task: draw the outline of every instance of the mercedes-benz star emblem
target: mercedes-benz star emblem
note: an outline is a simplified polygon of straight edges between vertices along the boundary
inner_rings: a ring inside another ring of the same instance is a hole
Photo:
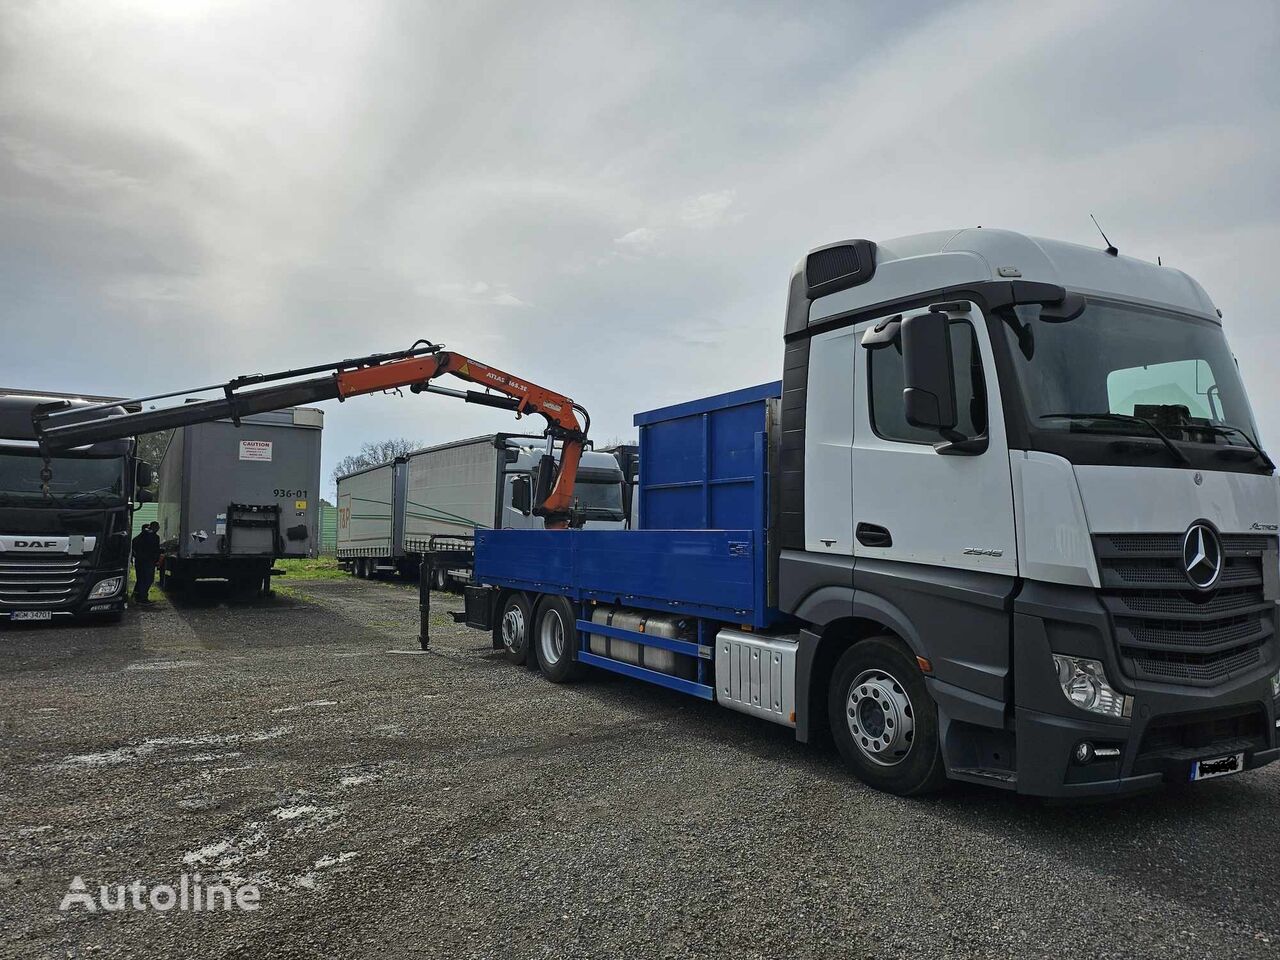
[[[1184,537],[1182,555],[1184,567],[1188,580],[1199,589],[1208,590],[1218,581],[1222,567],[1222,550],[1219,538],[1213,528],[1204,523],[1194,523],[1188,529]]]

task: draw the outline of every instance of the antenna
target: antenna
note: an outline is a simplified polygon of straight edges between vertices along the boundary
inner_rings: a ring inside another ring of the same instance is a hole
[[[1108,239],[1093,214],[1089,214],[1091,218],[1107,246],[1105,252],[1109,255],[1113,256],[1118,256],[1118,250]]]

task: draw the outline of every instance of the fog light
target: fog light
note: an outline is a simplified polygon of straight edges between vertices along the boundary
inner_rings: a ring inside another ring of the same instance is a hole
[[[94,600],[110,597],[119,592],[123,579],[122,577],[113,577],[98,582],[92,589],[87,599]]]
[[[1277,671],[1277,673],[1271,677],[1271,689],[1273,697],[1274,698],[1280,699],[1280,671]]]
[[[1053,659],[1060,687],[1068,700],[1081,709],[1098,714],[1119,718],[1131,716],[1132,698],[1121,694],[1108,683],[1102,663],[1096,660],[1054,654]]]
[[[1087,764],[1093,759],[1094,753],[1094,747],[1089,741],[1081,741],[1075,748],[1073,752],[1073,756],[1076,763],[1081,764]]]

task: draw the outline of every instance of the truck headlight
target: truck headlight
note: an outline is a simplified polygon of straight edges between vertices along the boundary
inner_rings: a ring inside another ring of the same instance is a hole
[[[1131,716],[1132,698],[1118,692],[1108,683],[1102,663],[1096,660],[1054,654],[1053,658],[1059,684],[1066,698],[1079,708],[1106,716],[1121,718]]]
[[[123,577],[113,577],[98,582],[92,589],[87,599],[94,600],[106,598],[114,595],[120,591]]]

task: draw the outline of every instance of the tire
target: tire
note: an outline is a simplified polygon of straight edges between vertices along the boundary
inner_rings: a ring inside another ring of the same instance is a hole
[[[892,636],[877,636],[856,643],[839,658],[829,683],[828,706],[831,733],[844,762],[856,776],[871,787],[902,796],[920,795],[941,789],[946,780],[938,733],[937,712],[915,659],[901,642]]]
[[[547,679],[555,683],[573,682],[581,678],[585,667],[576,660],[577,635],[575,614],[572,606],[566,598],[557,596],[546,596],[538,603],[533,638],[533,646],[540,670]]]
[[[506,659],[513,664],[525,664],[529,658],[530,641],[533,631],[533,619],[532,606],[525,594],[517,592],[507,595],[500,608],[496,628]]]
[[[432,573],[432,591],[444,592],[448,589],[450,579],[447,572],[444,568],[433,568]]]
[[[356,571],[355,575],[360,579],[370,579],[369,563],[367,558],[359,558],[356,562]]]

